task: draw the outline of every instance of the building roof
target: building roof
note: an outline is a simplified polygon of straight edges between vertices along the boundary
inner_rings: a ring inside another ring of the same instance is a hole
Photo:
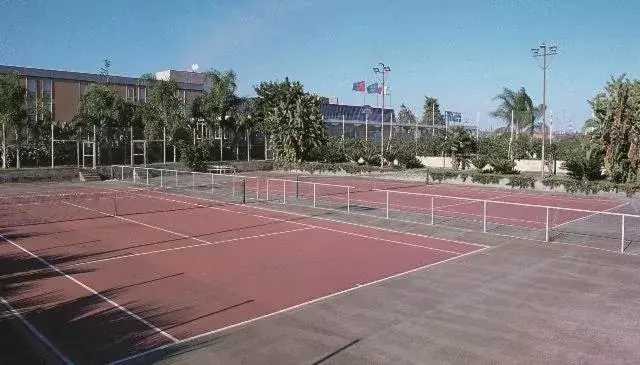
[[[23,76],[45,78],[59,79],[97,83],[105,82],[105,76],[98,74],[84,73],[67,71],[53,70],[16,66],[0,65],[0,74],[4,74],[16,72]],[[114,84],[133,85],[141,84],[141,80],[138,78],[110,75],[109,78],[109,82]],[[180,89],[196,91],[203,91],[205,85],[192,83],[178,82],[178,86]]]
[[[342,121],[344,116],[345,121],[354,121],[363,122],[366,120],[373,124],[380,123],[382,115],[382,108],[371,107],[367,105],[359,106],[322,103],[320,106],[320,111],[326,121],[333,120],[337,120]],[[389,123],[396,120],[394,110],[385,107],[384,112],[384,122]]]

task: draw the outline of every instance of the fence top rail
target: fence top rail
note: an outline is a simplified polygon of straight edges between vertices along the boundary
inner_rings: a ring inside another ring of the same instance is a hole
[[[540,205],[523,203],[509,202],[505,202],[496,200],[484,199],[464,198],[442,195],[423,193],[405,192],[392,190],[378,189],[374,189],[373,191],[387,192],[391,194],[396,194],[418,196],[439,198],[454,199],[472,202],[483,202],[504,205],[549,209],[587,213],[607,215],[632,217],[636,218],[640,218],[640,215],[631,214],[627,213],[611,212],[607,210],[600,211],[574,208]],[[623,206],[619,205],[608,209],[610,210]]]
[[[305,184],[313,185],[326,186],[338,187],[342,188],[355,189],[353,186],[343,185],[334,184],[322,183],[306,181],[293,180],[289,179],[275,178],[268,178],[265,180],[271,181],[292,182],[292,183]]]

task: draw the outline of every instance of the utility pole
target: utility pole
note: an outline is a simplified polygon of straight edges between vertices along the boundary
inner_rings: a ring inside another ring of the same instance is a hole
[[[541,178],[544,178],[545,154],[545,147],[546,119],[546,72],[549,65],[547,59],[548,56],[556,55],[558,46],[554,45],[547,45],[544,41],[536,48],[532,48],[531,51],[533,57],[536,58],[542,57],[543,62],[541,67],[543,71],[543,114],[542,137],[541,164]]]
[[[382,74],[382,98],[381,121],[381,132],[380,136],[381,142],[381,167],[384,163],[383,161],[384,157],[384,118],[385,96],[385,77],[387,73],[391,71],[390,67],[385,65],[384,63],[379,63],[380,68],[376,67],[373,68],[373,72],[377,75]]]

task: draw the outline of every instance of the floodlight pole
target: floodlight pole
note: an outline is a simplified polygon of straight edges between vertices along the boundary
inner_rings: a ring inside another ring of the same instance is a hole
[[[532,54],[533,58],[542,57],[543,63],[541,67],[543,71],[543,115],[542,138],[541,161],[541,178],[544,178],[545,154],[545,146],[546,118],[546,72],[548,67],[547,56],[557,55],[557,46],[553,45],[548,45],[544,42],[537,47],[531,49]]]
[[[384,163],[384,118],[385,96],[385,79],[386,73],[391,71],[390,67],[385,65],[384,63],[378,63],[382,68],[374,67],[373,72],[377,75],[382,73],[382,98],[381,121],[381,168]]]

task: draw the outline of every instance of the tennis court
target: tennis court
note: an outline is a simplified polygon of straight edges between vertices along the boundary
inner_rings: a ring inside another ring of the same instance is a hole
[[[183,195],[177,190],[170,191],[144,187],[113,184],[80,187],[61,185],[8,186],[0,201],[0,245],[2,301],[12,315],[26,323],[33,334],[64,362],[101,363],[133,360],[142,354],[189,342],[220,331],[278,314],[302,306],[483,250],[486,246],[386,230],[201,197]],[[224,185],[235,195],[234,184]]]

